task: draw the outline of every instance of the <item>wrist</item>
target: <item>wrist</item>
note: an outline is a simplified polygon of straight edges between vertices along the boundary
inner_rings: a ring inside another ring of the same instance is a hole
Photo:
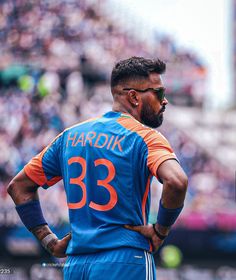
[[[50,233],[41,240],[41,244],[49,253],[53,254],[54,246],[57,243],[58,239],[56,235],[52,233]]]
[[[55,239],[53,240],[49,243],[47,247],[47,251],[52,255],[54,255],[55,244],[56,245],[58,241],[58,239]]]
[[[164,233],[157,229],[156,226],[158,224],[153,224],[153,229],[155,233],[155,234],[159,239],[163,240],[168,236],[169,230],[164,232]]]
[[[47,223],[44,218],[43,215],[39,200],[31,200],[24,203],[16,205],[16,210],[21,220],[28,230],[31,231],[35,228],[42,225],[47,225]]]
[[[181,212],[183,208],[183,206],[182,206],[178,208],[168,208],[164,207],[161,200],[160,200],[158,212],[157,219],[157,223],[165,227],[169,227],[173,225],[177,219]]]
[[[48,235],[52,233],[52,232],[48,226],[49,225],[41,225],[36,227],[32,229],[31,230],[31,231],[37,239],[41,242],[41,240],[45,238]]]

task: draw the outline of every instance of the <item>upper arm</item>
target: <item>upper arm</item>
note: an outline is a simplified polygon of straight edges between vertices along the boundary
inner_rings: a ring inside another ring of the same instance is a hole
[[[33,188],[37,186],[38,186],[35,182],[28,177],[24,171],[25,170],[21,170],[13,179],[12,182],[14,182],[14,184],[17,184],[19,188],[25,188],[23,187],[29,188]]]
[[[54,139],[50,145],[46,147],[43,151],[31,159],[31,161],[24,167],[24,171],[28,177],[38,185],[40,186],[47,187],[53,185],[57,182],[62,179],[62,174],[60,164],[60,153],[61,133],[59,136]]]
[[[145,137],[145,141],[148,149],[147,162],[148,167],[153,176],[157,176],[156,177],[161,179],[161,178],[157,172],[157,171],[161,165],[165,162],[170,160],[171,159],[175,159],[170,162],[175,162],[176,165],[177,163],[177,158],[174,152],[166,138],[160,133],[157,132],[153,130]]]
[[[185,173],[178,162],[175,160],[167,160],[163,162],[162,162],[157,170],[156,175],[159,178],[164,182],[168,182],[170,185],[179,186],[185,184],[185,181],[187,181],[187,177]]]
[[[157,176],[160,177],[163,182],[162,199],[161,197],[162,203],[163,206],[167,208],[173,209],[174,208],[178,208],[183,206],[184,201],[187,189],[187,186],[188,182],[187,177],[178,162],[174,160],[165,160],[159,167],[157,171]]]
[[[13,178],[9,185],[7,190],[10,195],[16,204],[23,203],[30,200],[38,199],[38,195],[37,190],[39,186],[50,186],[61,180],[61,170],[59,162],[59,150],[60,138],[61,134],[52,141],[50,145],[46,147],[43,151],[31,159],[29,163]]]
[[[23,203],[29,200],[36,199],[38,199],[37,191],[38,187],[38,185],[28,177],[24,171],[25,170],[21,170],[12,180],[9,184],[7,190],[9,194],[12,198],[15,203],[18,204]]]

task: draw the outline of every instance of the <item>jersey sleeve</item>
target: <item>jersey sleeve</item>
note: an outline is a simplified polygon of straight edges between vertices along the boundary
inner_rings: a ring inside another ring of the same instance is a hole
[[[152,130],[146,135],[144,139],[148,149],[147,160],[147,164],[149,169],[152,174],[152,175],[156,176],[156,173],[159,166],[165,161],[169,159],[173,159],[178,161],[178,160],[174,152],[166,138],[160,133],[154,130]]]
[[[62,179],[62,175],[60,163],[60,146],[62,134],[60,134],[44,149],[37,155],[31,159],[27,165],[25,165],[24,170],[27,176],[38,185],[44,188],[48,188],[48,187],[53,185]]]

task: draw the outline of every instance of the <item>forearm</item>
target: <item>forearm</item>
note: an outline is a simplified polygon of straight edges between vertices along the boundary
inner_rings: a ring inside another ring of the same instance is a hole
[[[183,206],[187,188],[187,183],[182,183],[181,187],[173,185],[175,184],[173,183],[164,182],[163,186],[162,197],[161,196],[162,205],[167,208],[171,209],[178,208],[182,206]]]
[[[37,192],[22,192],[16,191],[14,192],[9,192],[12,198],[16,205],[16,209],[22,221],[29,231],[33,233],[35,237],[39,240],[42,246],[48,251],[53,254],[54,247],[57,243],[58,239],[52,232],[46,222],[41,211]]]
[[[34,183],[31,179],[27,177],[23,170],[17,174],[10,183],[7,190],[16,205],[16,210],[23,223],[30,232],[37,227],[40,226],[45,226],[47,223],[44,218],[41,208],[37,191],[38,189],[38,185]],[[36,236],[40,237],[44,233],[46,228],[44,227],[44,230],[36,231]]]
[[[31,231],[34,235],[41,243],[41,244],[45,249],[51,253],[53,253],[54,245],[58,242],[58,238],[56,236],[51,230],[48,225],[40,225],[42,226],[38,226],[32,229]]]
[[[33,200],[39,200],[39,197],[37,191],[36,192],[20,193],[17,192],[9,193],[11,197],[15,204],[15,205],[19,205]]]
[[[21,171],[10,183],[8,186],[7,190],[12,199],[16,205],[22,204],[32,200],[37,200],[39,199],[37,189],[38,191],[38,185],[33,182],[23,174],[23,171]]]
[[[187,177],[183,175],[180,179],[175,178],[175,180],[166,180],[164,181],[162,194],[161,200],[159,204],[159,207],[157,219],[157,223],[155,224],[155,228],[161,235],[166,236],[167,236],[169,232],[171,227],[175,222],[182,210],[183,209],[184,201],[187,189]]]
[[[43,216],[40,204],[37,190],[39,186],[34,182],[25,174],[24,170],[21,170],[10,183],[7,189],[8,192],[11,197],[16,205],[16,210],[23,223],[29,231],[33,233],[35,237],[39,240],[43,247],[50,252],[53,256],[58,257],[66,257],[65,253],[69,242],[71,238],[71,234],[69,234],[62,239],[58,240],[57,236],[53,234]]]
[[[40,241],[48,235],[53,233],[52,232],[49,227],[48,225],[40,225],[42,226],[38,226],[32,229],[31,231],[38,240]]]

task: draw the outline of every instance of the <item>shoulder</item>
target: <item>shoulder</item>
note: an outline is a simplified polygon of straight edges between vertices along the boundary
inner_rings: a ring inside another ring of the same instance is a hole
[[[144,125],[132,117],[127,115],[121,114],[121,115],[117,120],[118,123],[125,128],[130,131],[135,133],[139,135],[143,138],[149,133],[152,129]]]
[[[154,129],[147,126],[141,123],[132,117],[127,116],[125,115],[121,115],[117,122],[125,128],[139,135],[147,145],[151,143],[152,142],[162,143],[165,144],[169,144],[166,138],[159,132]]]

